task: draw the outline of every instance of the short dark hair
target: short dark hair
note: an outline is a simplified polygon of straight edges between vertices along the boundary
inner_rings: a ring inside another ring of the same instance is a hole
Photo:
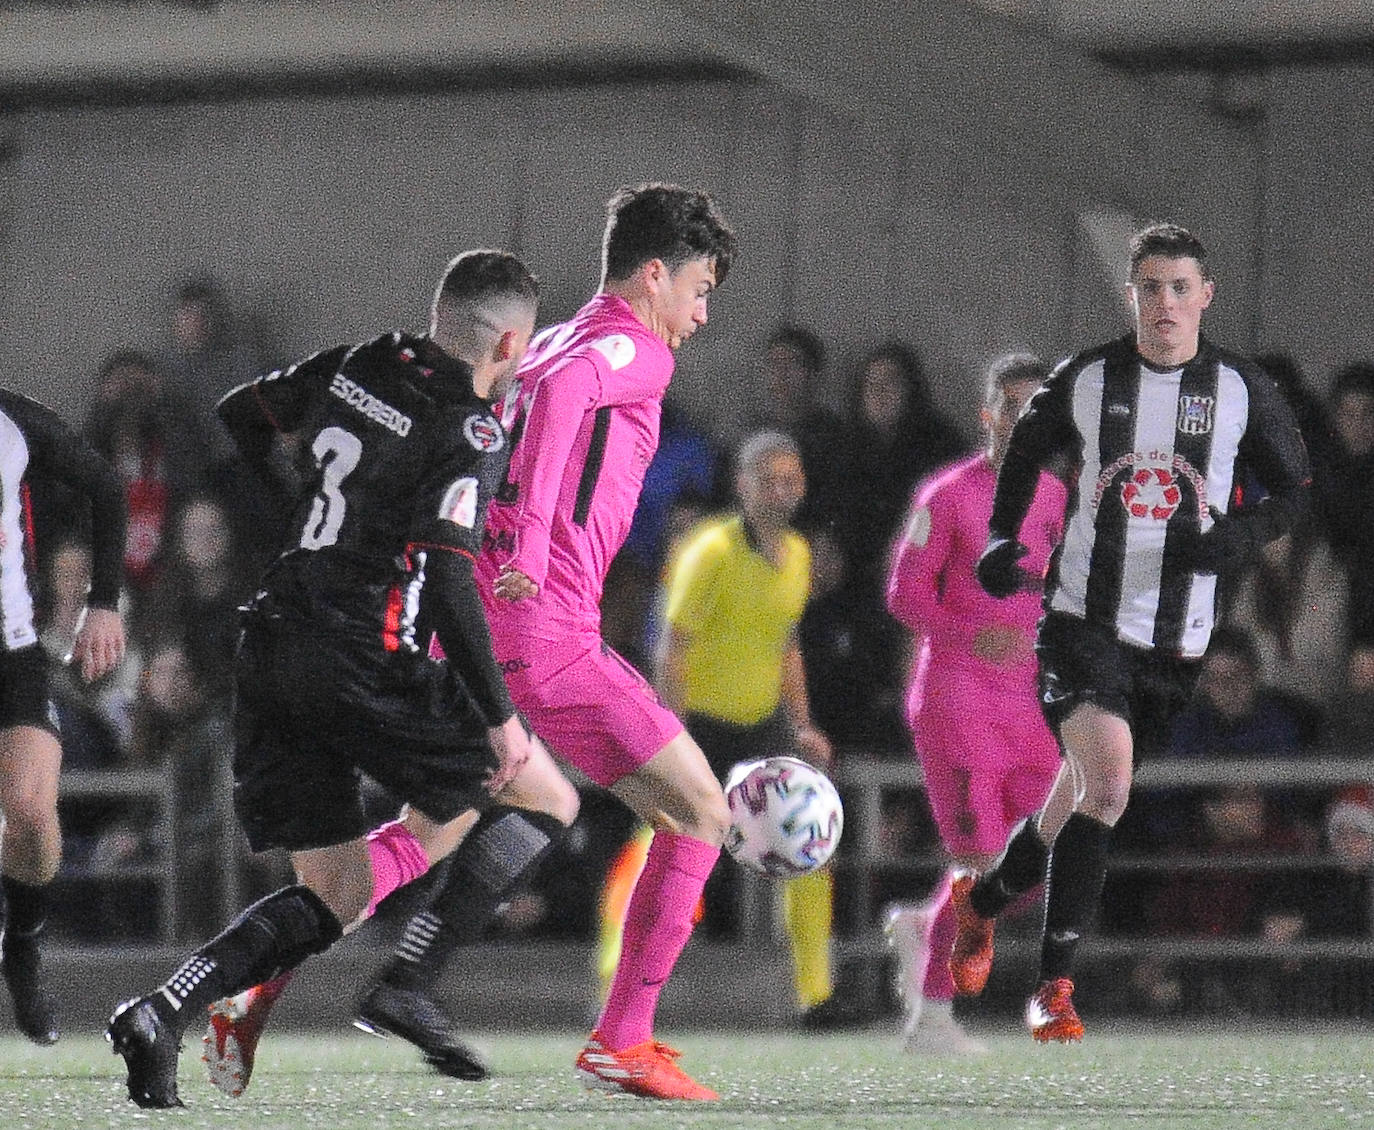
[[[736,249],[735,235],[714,199],[707,193],[657,181],[619,188],[607,203],[607,221],[603,242],[603,270],[606,280],[625,280],[641,265],[657,257],[674,272],[692,259],[705,257],[714,263],[716,286],[725,281]]]
[[[435,296],[437,301],[441,299],[467,304],[475,304],[495,297],[514,297],[536,304],[539,292],[538,280],[519,258],[505,251],[490,249],[473,249],[460,254],[449,262]]]
[[[1334,403],[1347,394],[1360,394],[1374,396],[1374,363],[1366,361],[1360,361],[1345,364],[1334,374],[1331,391],[1331,398]]]
[[[1196,261],[1204,280],[1211,277],[1207,262],[1207,250],[1200,240],[1186,228],[1170,222],[1153,223],[1134,233],[1129,242],[1129,253],[1130,275],[1133,279],[1143,259],[1155,256],[1170,258],[1191,258]]]
[[[1252,636],[1242,629],[1228,626],[1215,629],[1211,634],[1206,655],[1227,654],[1244,661],[1252,670],[1258,672],[1261,665],[1260,657],[1257,646]]]
[[[800,355],[806,368],[813,375],[819,375],[823,371],[826,361],[826,349],[820,336],[807,327],[795,322],[784,322],[775,327],[766,340],[765,348],[769,349],[779,345],[792,349]]]
[[[98,370],[98,377],[102,381],[118,370],[129,369],[137,369],[154,374],[159,374],[159,368],[152,356],[143,351],[131,348],[123,348],[108,354],[102,361]]]

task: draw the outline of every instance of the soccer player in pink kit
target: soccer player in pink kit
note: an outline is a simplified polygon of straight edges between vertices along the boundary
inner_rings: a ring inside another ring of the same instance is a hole
[[[1047,375],[1047,368],[1031,354],[1009,354],[991,363],[980,419],[988,441],[985,450],[933,474],[916,487],[905,530],[893,550],[886,599],[891,614],[915,634],[914,662],[905,706],[934,819],[953,866],[926,904],[896,906],[888,915],[887,930],[897,958],[899,987],[907,1015],[904,1031],[908,1050],[925,1054],[977,1054],[987,1049],[960,1028],[951,1011],[955,988],[948,965],[957,917],[949,892],[964,870],[981,871],[998,855],[1015,825],[1040,809],[1061,765],[1057,745],[1038,707],[1033,645],[1044,575],[1061,534],[1067,487],[1050,473],[1043,471],[1022,536],[1030,552],[1021,560],[1026,579],[1021,592],[1006,600],[993,599],[980,587],[973,568],[983,549],[1000,464],[1019,411]]]
[[[601,640],[599,605],[606,571],[628,532],[645,472],[657,446],[661,403],[674,369],[674,351],[707,321],[707,298],[728,273],[735,236],[709,195],[670,185],[646,184],[618,191],[609,201],[601,289],[570,321],[537,336],[504,403],[503,422],[515,441],[508,478],[489,511],[485,544],[477,566],[497,654],[515,704],[556,754],[614,793],[656,831],[628,908],[621,961],[594,1031],[576,1061],[587,1084],[655,1098],[714,1099],[718,1096],[675,1066],[676,1052],[652,1038],[657,998],[690,934],[695,908],[730,823],[723,793],[700,748],[640,674]]]

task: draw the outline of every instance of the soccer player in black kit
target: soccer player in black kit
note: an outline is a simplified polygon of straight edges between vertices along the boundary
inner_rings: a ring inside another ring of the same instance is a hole
[[[124,629],[118,608],[127,517],[124,488],[114,470],[46,407],[16,392],[0,388],[0,813],[4,818],[0,841],[0,883],[4,896],[4,916],[0,939],[0,970],[11,994],[17,1026],[35,1044],[53,1044],[60,1034],[53,1002],[43,983],[39,946],[47,914],[48,888],[60,865],[61,839],[57,805],[62,752],[57,718],[49,693],[48,661],[35,629],[32,573],[35,555],[34,532],[50,520],[31,508],[30,484],[36,479],[55,481],[75,492],[90,507],[92,564],[89,595],[69,659],[89,682],[117,667],[125,651]]]
[[[1257,366],[1200,336],[1200,320],[1215,294],[1202,243],[1178,225],[1156,223],[1131,237],[1129,289],[1135,333],[1071,357],[1058,366],[1017,423],[998,480],[988,542],[976,569],[982,586],[993,596],[1007,597],[1025,583],[1017,561],[1027,552],[1018,539],[1040,468],[1066,464],[1072,468],[1064,539],[1052,563],[1036,645],[1042,708],[1064,756],[1059,778],[1038,817],[1017,827],[996,864],[977,878],[963,875],[952,888],[959,925],[949,968],[960,993],[980,993],[991,967],[993,920],[1014,898],[1047,879],[1039,984],[1027,1007],[1026,1022],[1036,1041],[1079,1041],[1084,1030],[1073,1003],[1071,974],[1077,943],[1091,924],[1103,887],[1111,831],[1127,805],[1135,749],[1157,749],[1191,692],[1215,622],[1217,581],[1294,525],[1308,505],[1309,462],[1294,417],[1273,383]],[[1257,482],[1266,494],[1255,501],[1241,493]]]
[[[576,815],[576,794],[516,715],[495,659],[471,567],[481,544],[487,502],[506,474],[510,444],[491,408],[515,372],[534,328],[538,284],[519,260],[501,251],[470,251],[453,259],[435,295],[427,337],[392,332],[360,345],[329,350],[232,391],[218,412],[249,464],[295,502],[289,545],[269,568],[246,614],[236,670],[234,807],[253,849],[285,848],[299,880],[248,907],[221,934],[192,953],[162,986],[117,1008],[106,1034],[127,1065],[129,1098],[142,1107],[177,1106],[176,1072],[181,1034],[211,1003],[267,981],[327,948],[368,913],[385,891],[413,878],[462,842],[451,863],[462,872],[475,918],[490,917]],[[361,771],[408,805],[403,818],[370,832],[358,789]],[[295,491],[274,458],[276,434],[293,436],[306,485]],[[436,635],[448,660],[430,659],[429,640]]]

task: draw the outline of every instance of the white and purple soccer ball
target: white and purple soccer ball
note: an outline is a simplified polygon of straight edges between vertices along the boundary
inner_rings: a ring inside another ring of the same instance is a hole
[[[727,850],[742,866],[775,878],[793,878],[816,870],[830,859],[840,839],[843,826],[843,808],[836,788],[823,772],[794,757],[778,756],[734,765],[724,785],[732,821],[724,843]]]

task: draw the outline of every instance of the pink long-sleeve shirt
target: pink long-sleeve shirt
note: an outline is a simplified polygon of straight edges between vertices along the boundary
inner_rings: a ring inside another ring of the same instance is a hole
[[[640,322],[624,299],[604,293],[595,296],[571,319],[537,335],[502,406],[503,423],[514,444],[508,478],[489,508],[484,546],[476,568],[494,636],[566,639],[569,633],[596,635],[600,628],[600,600],[608,567],[628,534],[646,471],[658,445],[661,404],[675,366],[670,348]],[[507,563],[540,586],[537,595],[511,603],[494,597],[492,589],[499,570]]]
[[[1041,609],[1042,590],[1038,587],[999,600],[986,593],[978,582],[974,567],[988,539],[988,526],[996,484],[996,471],[982,452],[933,474],[916,487],[904,530],[895,548],[888,579],[887,604],[892,615],[915,633],[919,645],[913,669],[911,694],[919,699],[925,679],[939,674],[982,678],[1003,686],[1024,687],[1033,693],[1036,667],[1031,647]],[[1062,536],[1067,490],[1061,480],[1043,471],[1021,535],[1029,551],[1020,563],[1031,577],[1044,578],[1050,557]],[[1005,625],[1024,634],[1023,661],[1011,667],[999,667],[974,655],[974,640],[980,628]]]

